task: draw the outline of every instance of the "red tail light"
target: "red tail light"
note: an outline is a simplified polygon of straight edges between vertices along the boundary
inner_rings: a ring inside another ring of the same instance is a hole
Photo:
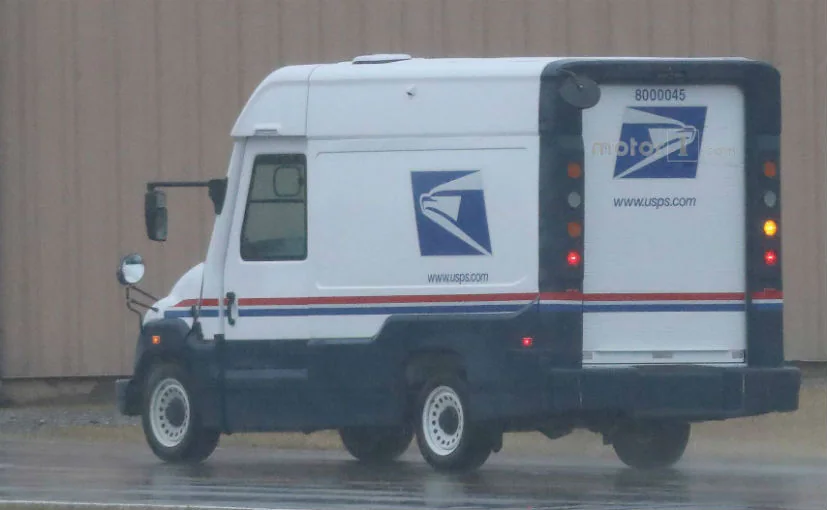
[[[533,345],[533,338],[531,337],[524,337],[521,342],[523,347],[528,348],[532,347]]]
[[[576,251],[571,251],[568,253],[567,260],[569,266],[575,267],[579,265],[581,261],[581,258],[580,254]]]

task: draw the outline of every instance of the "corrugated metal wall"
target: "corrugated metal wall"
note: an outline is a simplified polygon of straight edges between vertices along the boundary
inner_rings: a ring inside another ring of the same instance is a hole
[[[769,60],[780,67],[784,77],[784,215],[788,358],[827,360],[827,186],[825,147],[827,108],[827,0],[142,0],[0,0],[0,304],[1,364],[3,377],[85,376],[129,373],[137,319],[126,311],[113,273],[120,254],[132,249],[145,254],[149,269],[146,287],[163,295],[179,274],[202,257],[210,230],[210,205],[199,190],[172,193],[170,241],[163,247],[144,240],[141,198],[146,180],[156,178],[201,178],[224,175],[229,153],[228,132],[245,98],[269,71],[284,64],[336,60],[373,52],[406,52],[421,56],[577,55],[612,54],[699,56],[735,54]]]

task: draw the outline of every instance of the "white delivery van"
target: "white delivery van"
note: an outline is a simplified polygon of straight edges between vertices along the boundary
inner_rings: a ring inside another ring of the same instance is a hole
[[[169,462],[201,462],[213,452],[220,435],[256,431],[338,431],[348,452],[364,462],[391,461],[416,441],[425,460],[437,470],[475,469],[501,447],[505,432],[539,431],[554,439],[581,427],[602,435],[624,463],[641,469],[672,465],[685,452],[691,423],[796,410],[800,371],[785,364],[783,355],[779,140],[781,124],[779,74],[770,64],[745,59],[563,58],[421,59],[404,55],[370,55],[346,62],[276,69],[254,92],[232,128],[233,148],[226,176],[206,182],[150,182],[145,197],[147,235],[158,242],[167,239],[165,187],[207,186],[217,214],[205,260],[181,277],[166,297],[145,304],[132,376],[116,383],[120,412],[142,416],[147,441],[157,456]],[[145,271],[140,254],[124,256],[118,274],[132,310],[142,315],[137,285]]]

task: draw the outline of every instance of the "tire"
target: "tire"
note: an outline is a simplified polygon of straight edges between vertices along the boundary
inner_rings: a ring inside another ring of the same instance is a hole
[[[164,462],[192,464],[199,463],[207,459],[217,447],[220,436],[220,431],[203,428],[197,407],[193,402],[188,375],[185,370],[176,364],[164,363],[151,368],[145,383],[142,402],[142,424],[145,437],[153,453]]]
[[[414,416],[417,444],[422,456],[431,467],[440,472],[461,472],[475,470],[483,465],[492,452],[494,443],[492,437],[485,428],[473,423],[468,405],[466,386],[461,379],[453,375],[441,375],[433,378],[426,383],[418,395]]]
[[[346,428],[339,431],[340,437],[345,448],[353,457],[362,462],[369,464],[380,464],[392,462],[402,455],[408,448],[413,438],[413,430],[411,426],[407,425],[402,427],[360,427]]]
[[[682,457],[688,444],[690,435],[690,424],[682,422],[660,421],[653,422],[639,422],[625,423],[618,428],[613,435],[612,441],[613,447],[619,459],[628,466],[636,469],[647,470],[669,468],[678,462]]]

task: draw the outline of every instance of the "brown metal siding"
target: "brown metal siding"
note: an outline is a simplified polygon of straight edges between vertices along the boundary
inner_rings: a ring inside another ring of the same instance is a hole
[[[149,265],[146,287],[165,294],[177,276],[203,257],[211,227],[210,202],[198,191],[178,191],[172,199],[170,241],[163,246],[147,242],[143,235],[142,193],[145,180],[159,178],[205,178],[225,173],[230,147],[228,131],[248,95],[269,71],[281,65],[343,59],[369,52],[407,52],[420,56],[583,55],[606,54],[663,55],[740,55],[773,61],[783,73],[785,135],[783,140],[787,349],[789,359],[827,360],[827,192],[825,139],[827,132],[827,0],[195,0],[124,2],[113,0],[0,0],[0,293],[0,373],[4,377],[88,376],[129,373],[137,318],[125,311],[113,271],[119,255],[131,249],[143,252]]]

